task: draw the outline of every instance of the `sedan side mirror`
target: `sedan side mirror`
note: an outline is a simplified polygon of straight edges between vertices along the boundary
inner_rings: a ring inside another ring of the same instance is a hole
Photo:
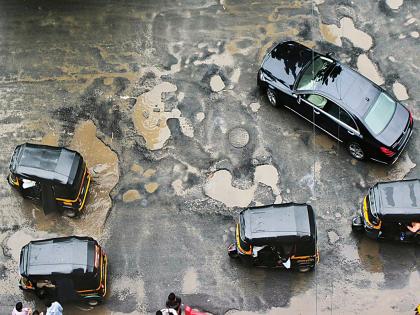
[[[334,52],[328,52],[326,55],[327,57],[333,59],[334,55],[335,55]]]
[[[296,98],[297,96],[297,103],[300,104],[301,102],[301,95],[297,95]]]

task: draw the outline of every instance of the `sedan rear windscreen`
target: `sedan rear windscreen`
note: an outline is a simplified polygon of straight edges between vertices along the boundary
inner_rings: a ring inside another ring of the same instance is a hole
[[[396,102],[386,94],[382,92],[378,97],[376,101],[370,109],[366,116],[364,120],[368,128],[375,134],[380,134],[385,128],[391,120],[394,114],[396,107]]]

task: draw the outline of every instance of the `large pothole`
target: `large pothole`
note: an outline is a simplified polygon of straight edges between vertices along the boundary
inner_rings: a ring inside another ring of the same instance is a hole
[[[81,153],[92,175],[93,181],[90,189],[88,201],[80,219],[70,221],[76,233],[83,234],[99,238],[102,236],[103,229],[109,209],[112,207],[112,201],[110,197],[110,192],[118,182],[119,178],[118,158],[116,153],[114,152],[96,136],[96,127],[92,121],[86,121],[79,124],[76,129],[70,147],[75,150]]]

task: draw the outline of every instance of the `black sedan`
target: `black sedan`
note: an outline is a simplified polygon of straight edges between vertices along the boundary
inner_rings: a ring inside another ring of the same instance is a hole
[[[391,164],[395,162],[407,144],[413,129],[413,119],[411,114],[405,106],[400,103],[380,87],[357,72],[333,59],[331,54],[323,55],[312,50],[296,42],[288,41],[279,44],[272,49],[265,57],[258,74],[258,85],[267,95],[269,102],[274,106],[283,105],[319,128],[337,140],[344,143],[351,156],[357,160],[370,159],[387,164]]]

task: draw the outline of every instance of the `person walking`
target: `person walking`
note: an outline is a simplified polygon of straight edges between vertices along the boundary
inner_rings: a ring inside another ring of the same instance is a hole
[[[12,312],[12,315],[31,315],[32,312],[30,308],[23,308],[23,306],[22,302],[18,302],[15,306],[15,307]]]
[[[63,309],[60,303],[56,301],[51,303],[51,301],[50,300],[47,304],[47,308],[46,315],[63,315]]]
[[[172,308],[176,310],[178,314],[181,314],[181,298],[176,296],[172,291],[168,296],[168,300],[166,302],[166,307],[168,308]]]

